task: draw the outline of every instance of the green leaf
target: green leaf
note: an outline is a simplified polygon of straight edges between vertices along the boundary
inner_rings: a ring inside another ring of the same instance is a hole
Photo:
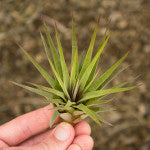
[[[28,90],[32,92],[45,97],[48,101],[48,102],[52,103],[57,104],[57,103],[64,104],[61,99],[54,99],[52,98],[52,94],[48,92],[46,92],[42,90],[31,87],[21,84],[14,82],[11,81],[11,83],[12,83],[18,86]]]
[[[74,56],[74,57],[73,61],[74,59],[71,70],[70,84],[71,85],[73,85],[74,87],[76,79],[76,75],[77,69],[76,71],[77,67],[76,64],[77,66],[77,60],[78,62],[77,57],[77,48]]]
[[[129,52],[127,52],[123,57],[112,66],[103,74],[93,83],[89,89],[89,90],[93,91],[91,90],[95,90],[99,89],[99,88],[110,76],[113,72],[121,63],[127,56]]]
[[[42,90],[31,87],[21,84],[14,82],[11,81],[12,83],[23,88],[35,93],[45,97],[48,98],[52,98],[52,94],[48,92],[46,92]]]
[[[30,84],[42,90],[49,92],[58,96],[64,99],[65,100],[66,100],[65,97],[64,93],[55,89],[54,89],[37,84],[28,82],[30,83]]]
[[[63,108],[63,109],[67,109],[68,108],[74,104],[75,104],[75,102],[71,102],[69,99],[66,104]]]
[[[50,120],[50,127],[51,129],[55,121],[59,116],[60,115],[58,111],[56,110],[55,110]]]
[[[127,83],[128,85],[128,82],[124,82],[122,83],[121,83],[117,85],[116,85],[113,87],[111,88],[120,88],[126,85]]]
[[[79,79],[76,83],[73,94],[73,99],[74,101],[77,95],[77,93],[79,89]]]
[[[93,36],[92,36],[90,44],[85,58],[82,68],[79,74],[80,79],[81,78],[83,74],[89,65],[91,60],[93,49],[95,41],[98,28],[98,24],[97,24],[94,30]]]
[[[74,106],[74,107],[79,109],[80,110],[81,110],[87,114],[90,118],[94,120],[97,124],[101,126],[101,124],[98,119],[97,116],[96,114],[95,116],[95,112],[91,110],[86,106],[82,104],[77,105],[79,106]]]
[[[116,72],[112,74],[103,82],[99,88],[100,89],[102,89],[107,85],[114,79],[122,72],[127,68],[122,68],[116,71]]]
[[[95,71],[96,71],[99,61],[98,59],[92,70],[88,80],[87,83],[87,84],[91,82],[95,73]],[[107,33],[107,29],[102,39],[102,42],[100,44],[98,49],[100,49],[106,38]]]
[[[48,26],[47,28],[46,24],[44,24],[44,27],[47,39],[50,47],[53,59],[56,70],[62,79],[62,70],[60,62],[60,59],[55,46],[53,42],[52,38],[48,30]]]
[[[20,47],[24,53],[33,64],[45,79],[50,85],[52,87],[56,86],[55,85],[55,80],[45,71],[46,70],[42,68],[30,55],[21,47]]]
[[[83,51],[80,57],[79,64],[79,73],[81,71],[83,64],[85,54],[84,51]]]
[[[89,66],[87,67],[80,81],[80,86],[81,84],[80,89],[83,90],[89,77],[92,70],[95,64],[99,58],[102,52],[102,51],[104,48],[110,36],[111,35],[109,35],[98,51],[96,55],[93,59]]]
[[[60,60],[63,74],[63,78],[64,84],[67,90],[68,88],[70,79],[68,71],[65,60],[62,48],[59,36],[56,26],[55,25],[56,36],[58,48],[60,56]]]
[[[108,107],[94,107],[90,108],[90,109],[97,113],[98,112],[102,112],[111,111],[115,110],[115,109]]]
[[[135,86],[132,87],[120,88],[111,89],[113,88],[109,89],[103,90],[100,90],[88,92],[84,94],[82,99],[79,101],[80,103],[84,101],[88,101],[86,100],[90,99],[103,96],[109,94],[120,92],[125,91],[127,91],[135,88]]]
[[[99,121],[111,126],[113,125],[104,119],[99,115],[93,111],[95,113],[95,117],[96,115],[97,117],[99,120]]]
[[[54,74],[62,89],[67,97],[70,98],[70,96],[69,95],[66,87],[61,79],[60,75],[58,74],[51,60],[49,58],[49,62],[53,71]],[[42,38],[42,40],[44,47],[44,48],[46,52],[48,48],[46,42],[44,38]]]
[[[107,103],[113,100],[111,99],[107,100],[95,99],[90,99],[92,100],[88,100],[85,105],[88,106],[90,106],[98,104],[98,105],[101,104]]]
[[[97,72],[90,82],[89,82],[85,88],[83,93],[85,93],[89,88],[90,87],[97,76],[99,72]]]
[[[72,21],[72,54],[71,63],[71,67],[72,69],[74,65],[75,67],[76,72],[75,70],[75,76],[77,76],[79,72],[78,56],[78,49],[76,37],[75,26],[73,20]],[[77,53],[77,55],[75,54]],[[76,55],[76,58],[75,56]],[[74,64],[75,63],[77,64]]]
[[[52,99],[47,98],[47,100],[49,103],[53,103],[57,105],[57,104],[61,104],[64,105],[65,104],[62,99],[58,98],[54,99],[56,98],[50,98]]]
[[[96,79],[93,80],[93,76],[94,78],[95,74],[98,64],[99,60],[98,59],[94,66],[91,72],[87,82],[86,85],[86,86],[90,83],[92,82],[93,84],[92,80],[93,81]],[[89,88],[89,87],[88,86],[88,88]]]
[[[70,99],[70,97],[65,85],[64,84],[59,75],[56,71],[52,63],[51,65],[52,69],[60,85],[66,96]]]

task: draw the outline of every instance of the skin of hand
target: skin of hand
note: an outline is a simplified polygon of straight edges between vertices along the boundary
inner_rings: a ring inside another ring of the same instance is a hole
[[[20,116],[13,120],[0,126],[0,150],[92,150],[94,144],[93,140],[90,135],[91,131],[91,129],[88,123],[84,121],[82,121],[75,125],[74,127],[68,123],[63,122],[59,124],[53,129],[47,130],[49,127],[49,122],[51,117],[53,113],[53,110],[48,110],[52,108],[52,104],[47,106],[39,109],[21,116]],[[58,118],[55,123],[59,123],[59,119]]]

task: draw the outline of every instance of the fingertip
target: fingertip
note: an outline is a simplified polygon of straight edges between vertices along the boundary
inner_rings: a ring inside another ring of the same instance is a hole
[[[67,150],[81,150],[80,146],[79,146],[76,144],[72,144],[72,146],[71,144]]]
[[[63,150],[67,149],[70,144],[72,143],[75,136],[75,132],[73,126],[71,124],[64,122],[61,123],[55,127],[51,133],[45,140],[40,143],[40,148],[43,149],[41,148],[46,148],[50,150],[62,149]]]
[[[92,149],[94,145],[94,141],[93,141],[92,137],[91,137],[88,135],[82,135],[78,136],[74,139],[73,144],[79,145],[81,148],[81,149],[86,150],[91,150]]]
[[[91,133],[91,128],[89,124],[85,121],[83,120],[84,121],[80,121],[80,122],[76,124],[74,128],[75,128],[75,134],[76,136],[81,135],[90,135]]]
[[[68,139],[69,138],[73,138],[75,134],[75,132],[73,126],[71,124],[64,122],[63,122],[59,124],[54,130],[52,134],[53,134],[56,139],[60,141],[64,141]]]

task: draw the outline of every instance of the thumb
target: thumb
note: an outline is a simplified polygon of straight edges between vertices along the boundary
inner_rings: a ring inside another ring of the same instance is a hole
[[[64,123],[59,124],[51,133],[43,142],[38,145],[37,145],[35,149],[38,150],[66,150],[68,146],[69,147],[73,140],[75,135],[75,132],[73,126],[67,123],[63,122]]]

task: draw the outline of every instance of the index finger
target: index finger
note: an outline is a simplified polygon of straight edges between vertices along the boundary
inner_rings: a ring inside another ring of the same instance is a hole
[[[7,143],[8,145],[13,146],[18,144],[22,142],[32,136],[39,133],[44,130],[48,128],[49,126],[49,122],[51,117],[53,113],[53,110],[48,110],[52,108],[52,105],[48,105],[48,106],[39,109],[21,116],[20,116],[5,124],[1,126],[0,127],[0,139]]]

